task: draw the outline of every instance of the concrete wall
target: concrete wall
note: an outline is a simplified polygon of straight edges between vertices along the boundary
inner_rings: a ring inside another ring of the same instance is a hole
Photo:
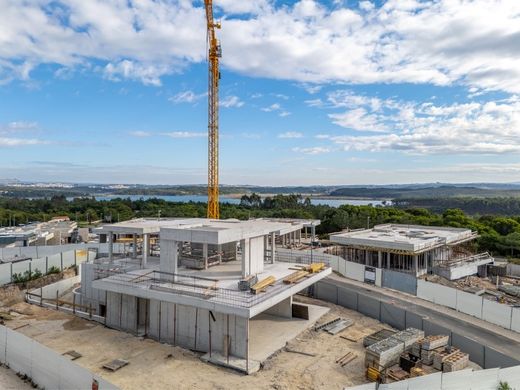
[[[249,239],[249,270],[250,274],[254,275],[263,272],[264,264],[264,238],[262,235],[261,237],[257,237]]]
[[[382,286],[384,287],[393,289],[405,292],[411,294],[416,295],[417,291],[417,278],[413,275],[395,271],[384,269],[382,271]]]
[[[74,277],[63,279],[57,282],[45,286],[40,289],[34,289],[32,292],[39,295],[41,290],[42,298],[56,299],[56,292],[60,295],[71,288],[76,284],[80,282],[80,275]]]
[[[352,262],[349,262],[345,260],[343,260],[343,261],[345,265],[345,271],[344,276],[355,280],[364,282],[365,278],[365,265]]]
[[[518,264],[516,264],[508,263],[506,267],[506,274],[509,275],[516,276],[520,276],[520,265]]]
[[[210,348],[210,329],[211,331],[211,350],[217,352],[224,353],[226,336],[230,337],[230,354],[240,358],[246,358],[247,352],[246,337],[248,322],[246,318],[216,312],[203,309],[183,305],[164,302],[156,300],[148,300],[148,319],[146,328],[147,336],[158,341],[198,351],[209,352]],[[108,292],[107,299],[107,326],[136,333],[128,329],[124,329],[119,323],[119,303],[122,295]]]
[[[116,390],[118,388],[97,375],[78,365],[54,351],[40,344],[29,337],[0,325],[0,362],[8,365],[12,370],[26,375],[32,379],[39,387],[49,389],[67,390],[72,389],[91,389],[93,380],[97,381],[99,390]]]
[[[505,328],[510,328],[511,326],[512,308],[509,306],[495,302],[483,298],[482,319],[495,324],[501,326]]]
[[[509,367],[520,364],[520,356],[510,357],[484,345],[480,342],[457,333],[441,325],[434,319],[424,317],[384,299],[369,297],[353,288],[345,287],[339,287],[334,284],[321,281],[316,284],[314,289],[315,297],[359,312],[399,329],[410,327],[424,330],[426,334],[444,334],[449,336],[451,344],[470,354],[471,360],[476,362],[484,368]]]
[[[94,249],[100,253],[108,253],[108,243],[81,243],[79,244],[53,245],[43,246],[14,247],[12,248],[0,248],[0,260],[9,261],[16,257],[26,257],[37,258],[49,256],[65,252],[76,250]],[[124,244],[120,244],[114,243],[114,253],[123,253],[125,249]]]

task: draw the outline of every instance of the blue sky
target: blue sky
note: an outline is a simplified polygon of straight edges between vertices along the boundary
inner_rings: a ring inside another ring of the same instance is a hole
[[[220,132],[221,183],[271,185],[360,184],[430,182],[520,181],[520,2],[512,0],[443,1],[322,1],[216,0],[216,16],[222,19],[222,63]],[[97,0],[22,1],[0,0],[0,178],[17,178],[23,180],[116,183],[181,184],[206,183],[207,151],[207,75],[204,16],[200,1],[176,0],[141,1]]]

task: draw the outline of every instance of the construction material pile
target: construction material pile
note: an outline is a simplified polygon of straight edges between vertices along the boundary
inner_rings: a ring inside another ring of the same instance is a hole
[[[448,345],[449,337],[446,335],[430,335],[416,342],[412,345],[410,353],[420,359],[424,365],[432,365],[437,370],[447,372],[459,370],[465,368],[469,361],[469,355],[461,352],[459,349]]]
[[[374,367],[378,369],[383,369],[398,363],[400,355],[411,348],[413,344],[424,337],[424,331],[413,328],[408,328],[408,329],[398,332],[391,336],[375,343],[366,348],[365,365],[367,367]]]

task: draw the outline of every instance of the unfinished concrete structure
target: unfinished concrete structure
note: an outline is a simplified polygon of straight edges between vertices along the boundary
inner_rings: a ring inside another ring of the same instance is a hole
[[[346,260],[377,268],[382,268],[409,273],[418,276],[427,273],[436,273],[449,279],[455,279],[477,273],[479,267],[495,261],[488,253],[475,254],[471,244],[479,235],[469,229],[412,225],[391,224],[377,225],[371,229],[364,229],[330,234],[330,240],[339,245],[334,252]]]
[[[55,245],[73,243],[77,241],[78,227],[77,222],[70,221],[68,217],[57,217],[47,222],[34,222],[24,225],[0,228],[0,247],[17,247]]]
[[[279,263],[276,254],[276,244],[281,236],[289,237],[296,242],[304,226],[314,226],[320,221],[258,219],[246,221],[231,220],[181,219],[158,220],[140,219],[102,227],[111,244],[120,235],[131,236],[133,240],[142,242],[141,255],[135,250],[130,257],[116,258],[110,250],[108,256],[82,266],[81,304],[95,306],[101,315],[106,315],[107,326],[198,351],[207,352],[205,359],[249,372],[257,370],[260,362],[285,345],[286,341],[317,320],[327,309],[313,306],[293,307],[292,296],[332,273],[328,265],[318,273],[310,273],[296,283],[284,283],[283,279],[294,273],[297,264],[287,262],[287,256]],[[261,281],[271,275],[276,281],[257,294],[239,287],[240,282],[251,277]],[[160,236],[158,257],[151,253],[148,241],[155,235]],[[276,333],[276,328],[291,321],[291,329]],[[278,319],[265,326],[265,321],[274,317]]]

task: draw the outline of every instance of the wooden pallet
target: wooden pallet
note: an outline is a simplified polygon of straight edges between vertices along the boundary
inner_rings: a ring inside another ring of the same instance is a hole
[[[309,273],[306,271],[296,271],[283,279],[283,283],[286,284],[290,284],[297,283],[307,276]]]
[[[259,292],[264,292],[267,287],[275,283],[276,280],[274,276],[268,276],[252,286],[251,287],[251,293],[256,294],[261,293]]]

